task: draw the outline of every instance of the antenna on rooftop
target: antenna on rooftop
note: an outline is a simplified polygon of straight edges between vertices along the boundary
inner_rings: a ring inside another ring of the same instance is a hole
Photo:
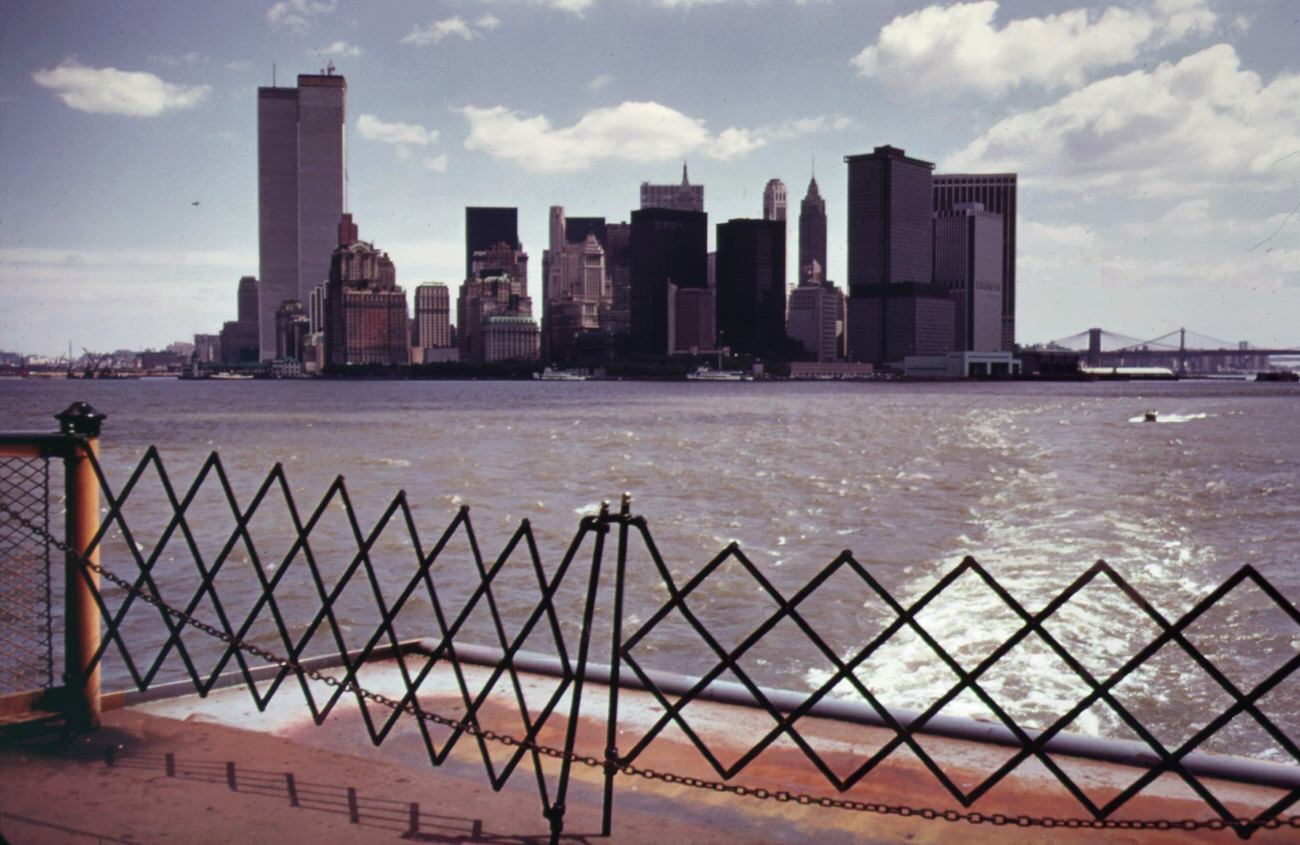
[[[331,58],[327,63],[326,71],[326,75],[333,75],[336,68]]]
[[[273,61],[272,72],[272,87],[276,87],[276,65]]]

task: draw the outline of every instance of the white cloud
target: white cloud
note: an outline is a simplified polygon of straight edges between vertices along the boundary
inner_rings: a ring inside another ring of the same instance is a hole
[[[266,16],[269,23],[275,28],[301,33],[308,29],[315,18],[334,11],[337,0],[283,0],[273,4],[267,11]]]
[[[696,153],[722,160],[742,156],[767,143],[752,130],[729,128],[713,136],[701,121],[658,103],[629,101],[613,107],[593,109],[571,126],[556,129],[544,115],[529,115],[499,106],[491,108],[467,107],[461,110],[471,125],[465,148],[515,162],[526,169],[544,172],[580,171],[607,159],[646,162],[678,159]]]
[[[425,158],[422,162],[423,167],[432,172],[439,173],[446,172],[448,165],[448,156],[444,153],[433,157]]]
[[[1204,0],[1155,0],[1150,5],[1131,8],[1110,7],[1098,12],[1081,8],[1053,15],[1012,20],[999,27],[994,20],[1000,4],[993,0],[930,7],[895,18],[882,28],[875,43],[863,49],[852,61],[861,75],[876,80],[891,92],[956,96],[970,92],[996,97],[1018,87],[1031,85],[1049,89],[1080,86],[1091,72],[1132,62],[1144,47],[1157,46],[1211,31],[1217,19]]]
[[[598,91],[604,89],[614,81],[615,77],[610,74],[601,74],[591,80],[587,84],[587,89],[594,91]]]
[[[846,115],[837,114],[833,115],[823,115],[785,120],[781,123],[758,130],[761,136],[770,140],[786,140],[808,135],[832,131],[842,131],[852,126],[854,121]]]
[[[67,106],[84,112],[147,117],[156,116],[168,110],[192,108],[204,99],[211,90],[210,85],[188,86],[168,83],[152,73],[123,71],[114,68],[94,68],[82,65],[72,58],[51,69],[42,69],[33,73],[33,80],[39,85],[54,91]]]
[[[361,136],[366,139],[401,146],[424,146],[437,142],[439,134],[438,130],[426,129],[420,125],[397,122],[386,122],[370,114],[361,114],[358,119],[357,127]]]
[[[341,40],[332,42],[327,46],[319,50],[307,52],[325,56],[336,56],[353,58],[358,57],[362,54],[362,49],[358,46]]]
[[[947,171],[1018,171],[1025,183],[1056,190],[1130,194],[1196,195],[1221,185],[1275,190],[1288,187],[1300,171],[1300,74],[1279,74],[1267,85],[1253,72],[1242,70],[1234,48],[1221,43],[1173,63],[1097,81],[1053,104],[1005,118],[941,165]]]
[[[496,28],[500,23],[500,19],[489,13],[480,16],[472,21],[467,21],[459,15],[438,21],[431,22],[422,26],[416,26],[398,42],[418,46],[432,46],[451,36],[455,36],[467,41],[475,40],[485,32]]]

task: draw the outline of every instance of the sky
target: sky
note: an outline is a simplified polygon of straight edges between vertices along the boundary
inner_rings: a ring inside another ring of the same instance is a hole
[[[1170,0],[924,3],[848,0],[442,0],[372,4],[324,0],[203,3],[4,1],[0,29],[0,349],[38,354],[154,348],[217,330],[234,316],[238,278],[257,273],[256,88],[333,65],[347,80],[348,201],[363,238],[391,254],[401,286],[462,280],[465,205],[517,205],[533,297],[538,297],[549,206],[562,204],[569,215],[628,220],[643,182],[676,182],[686,160],[692,183],[703,183],[710,224],[761,215],[762,189],[771,177],[787,183],[792,221],[814,171],[829,213],[829,278],[843,285],[846,274],[846,157],[888,143],[936,164],[936,172],[1019,173],[1018,342],[1059,339],[1094,326],[1145,340],[1185,327],[1204,336],[1265,346],[1300,346],[1300,49],[1300,6],[1293,0]],[[791,223],[788,246],[793,276],[798,228]]]

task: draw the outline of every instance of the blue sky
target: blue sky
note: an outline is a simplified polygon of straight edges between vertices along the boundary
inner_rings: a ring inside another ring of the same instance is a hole
[[[938,163],[939,169],[1020,172],[1019,341],[1044,341],[1097,325],[1145,339],[1185,326],[1216,338],[1300,345],[1300,8],[1291,0],[1137,0],[1099,4],[992,2],[934,4],[829,0],[458,0],[361,4],[338,0],[237,3],[5,3],[0,55],[0,348],[51,354],[67,350],[160,347],[233,318],[237,278],[257,272],[256,87],[269,84],[274,63],[283,84],[332,60],[348,80],[349,201],[364,238],[390,253],[407,292],[423,281],[460,282],[465,205],[516,205],[536,296],[549,205],[623,221],[636,205],[640,181],[675,181],[684,158],[705,190],[710,224],[761,213],[761,190],[770,177],[787,182],[794,216],[814,165],[828,207],[831,279],[845,277],[845,156],[888,143]]]

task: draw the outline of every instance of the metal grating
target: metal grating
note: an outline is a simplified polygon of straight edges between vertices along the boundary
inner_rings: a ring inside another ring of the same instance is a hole
[[[50,688],[54,685],[50,553],[49,544],[21,526],[7,514],[0,512],[0,694],[18,693]],[[24,518],[48,530],[49,517],[48,496],[49,473],[47,458],[0,458],[0,500],[10,503]]]
[[[373,522],[363,520],[340,476],[309,511],[300,507],[279,465],[241,498],[214,452],[185,486],[177,485],[152,447],[116,492],[95,462],[106,507],[96,539],[105,568],[119,575],[95,595],[105,622],[98,660],[119,657],[132,684],[142,691],[165,679],[164,667],[179,665],[192,688],[206,695],[224,673],[238,673],[261,710],[286,680],[301,691],[317,724],[346,696],[355,700],[372,742],[383,743],[403,713],[416,716],[430,763],[438,766],[464,734],[477,744],[492,787],[500,790],[525,761],[530,762],[544,812],[558,832],[572,762],[605,768],[607,832],[615,774],[645,774],[636,761],[667,732],[684,735],[723,782],[735,778],[779,741],[796,745],[831,790],[845,794],[894,753],[918,759],[958,805],[969,808],[1024,763],[1044,767],[1078,801],[1090,826],[1122,827],[1133,799],[1173,777],[1203,801],[1213,818],[1193,822],[1197,827],[1231,828],[1242,838],[1282,822],[1282,814],[1300,800],[1300,787],[1287,786],[1270,808],[1241,819],[1185,761],[1234,721],[1246,721],[1269,737],[1288,763],[1300,765],[1300,749],[1276,706],[1300,664],[1300,648],[1291,647],[1269,671],[1245,684],[1223,668],[1224,654],[1207,654],[1196,646],[1195,624],[1220,606],[1230,607],[1250,591],[1280,616],[1293,644],[1300,641],[1300,609],[1253,568],[1246,565],[1176,619],[1163,614],[1117,571],[1100,560],[1033,612],[978,562],[968,557],[916,600],[899,601],[849,552],[842,553],[791,594],[780,591],[734,542],[688,578],[677,577],[664,561],[643,518],[623,511],[584,517],[556,568],[544,566],[530,525],[525,519],[496,558],[484,557],[465,507],[431,544],[421,537],[412,505],[399,491]],[[1048,743],[1094,706],[1108,708],[1149,750],[1128,787],[1098,799],[1068,771]],[[1228,704],[1215,711],[1185,715],[1189,733],[1179,742],[1161,741],[1117,693],[1123,681],[1170,652],[1189,660]],[[947,704],[964,695],[976,697],[1016,742],[1006,761],[964,790],[927,751],[921,737]],[[1041,731],[1022,724],[984,686],[994,667],[1014,665],[1016,648],[1026,642],[1050,652],[1087,691]],[[1121,666],[1090,670],[1087,657],[1053,634],[1052,624],[1085,589],[1103,590],[1134,610],[1154,633]],[[989,592],[1016,621],[1015,631],[977,660],[962,660],[926,628],[924,612],[963,580]],[[847,685],[895,736],[848,767],[831,765],[799,729],[818,703]],[[888,690],[860,671],[898,637],[915,638],[956,682],[926,709],[903,721],[881,702]],[[774,723],[732,762],[723,762],[706,730],[692,723],[690,706],[712,681],[735,677]],[[768,637],[803,636],[834,670],[795,707],[774,704],[746,669],[746,657]],[[848,578],[884,610],[888,623],[846,656],[817,630],[832,580]],[[685,623],[713,664],[684,695],[659,689],[644,659],[645,644],[671,620]],[[725,637],[695,610],[697,594],[723,573],[740,574],[768,610],[746,609],[744,633]],[[613,674],[603,756],[579,756],[575,743],[588,663],[607,657]],[[623,671],[629,671],[662,705],[662,717],[622,741],[617,689]],[[520,651],[536,651],[538,638],[562,665],[561,677],[545,701],[529,700],[514,664]],[[421,689],[439,662],[453,670],[460,695],[452,719],[424,711]],[[484,681],[473,685],[456,658],[457,645],[482,642],[485,633],[505,656]],[[367,690],[367,663],[382,650],[395,651],[400,676],[398,693],[378,696]],[[301,661],[324,650],[338,657],[341,673],[322,689]],[[424,656],[397,648],[414,631],[435,643]],[[250,663],[250,656],[279,666],[269,680]],[[623,612],[632,599],[653,604],[646,615]],[[678,778],[677,782],[728,791],[728,785]],[[153,622],[153,636],[138,635],[141,618]],[[636,591],[626,583],[631,565],[639,566]],[[507,592],[515,611],[502,608]]]

